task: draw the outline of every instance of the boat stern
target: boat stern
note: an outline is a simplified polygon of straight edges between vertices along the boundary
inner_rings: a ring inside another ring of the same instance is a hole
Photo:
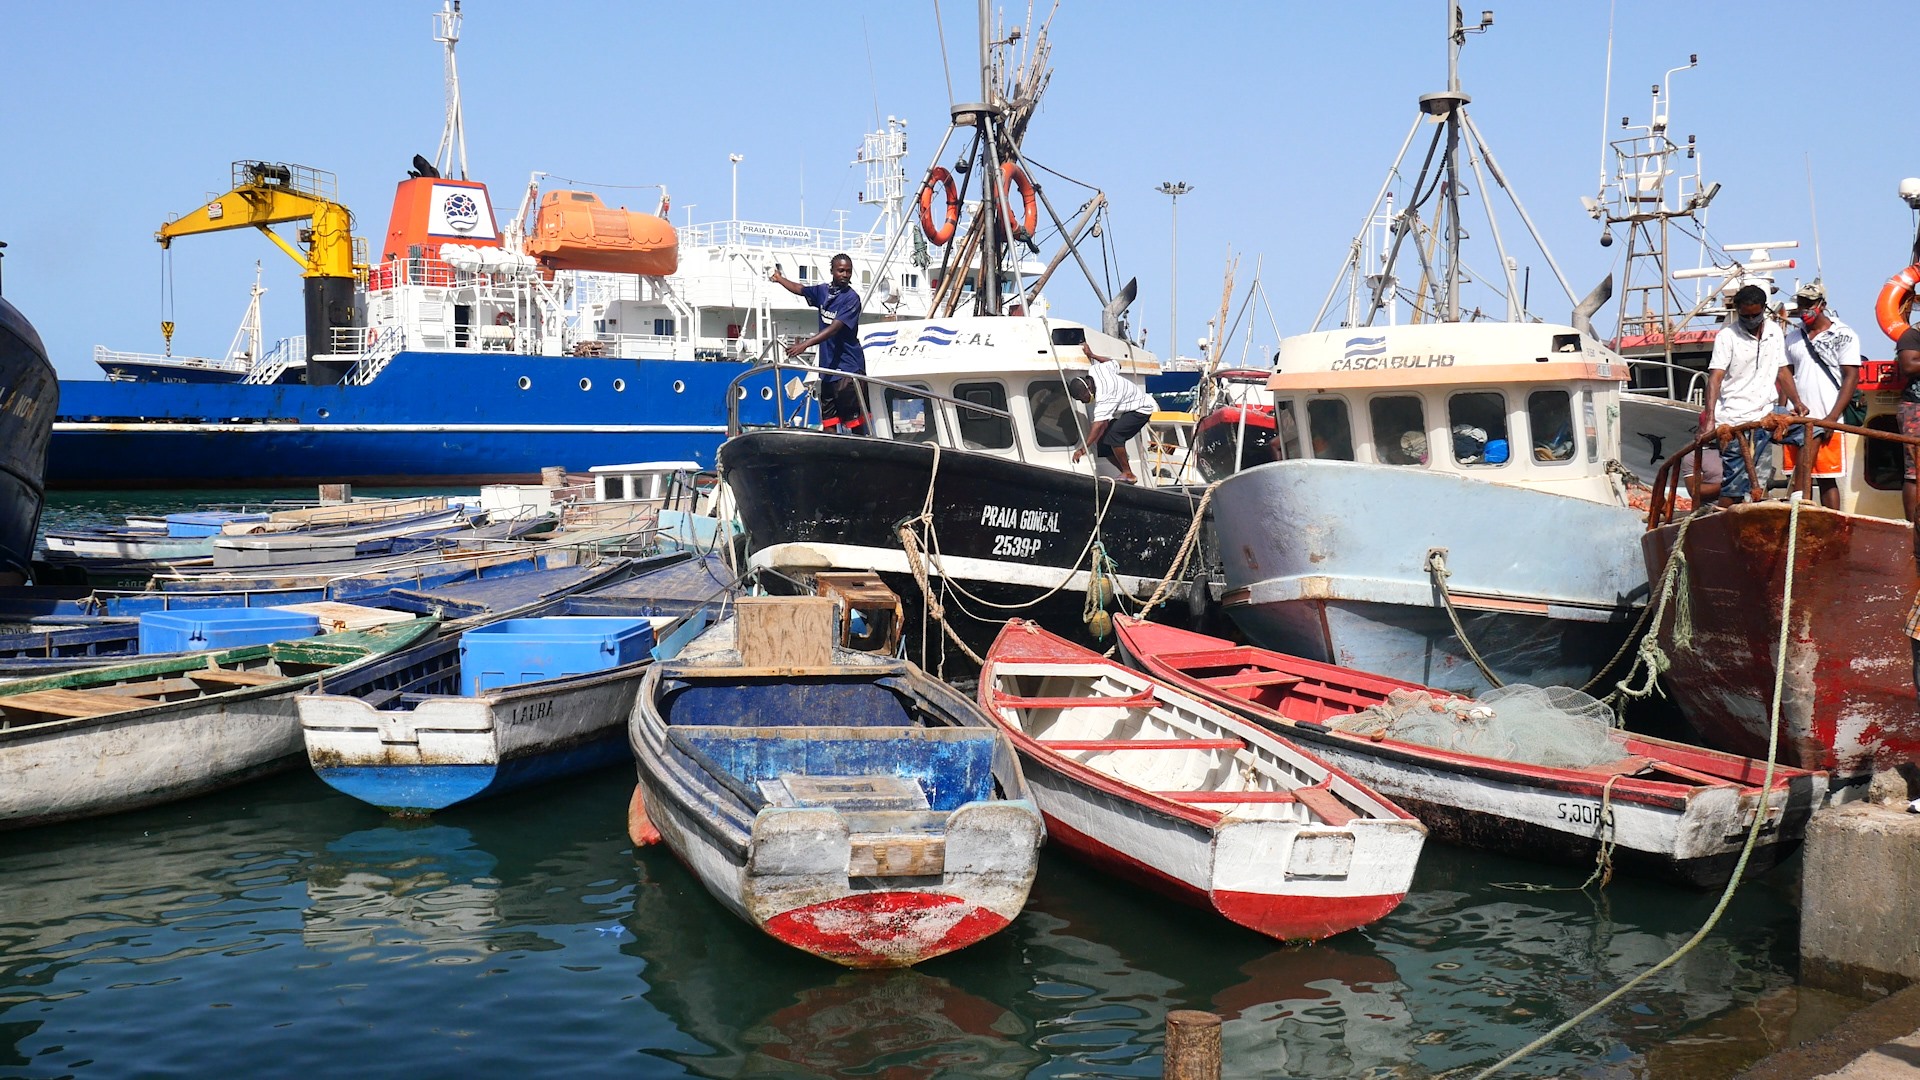
[[[500,767],[492,703],[484,699],[448,699],[424,702],[412,710],[379,710],[360,698],[325,695],[306,695],[296,698],[309,761],[318,777],[339,791],[393,813],[416,814],[443,809],[479,795],[495,782]]]
[[[1391,911],[1406,897],[1425,837],[1424,827],[1410,819],[1362,819],[1337,828],[1304,826],[1294,822],[1270,820],[1234,820],[1230,815],[1216,828],[1209,896],[1214,907],[1229,920],[1268,936],[1287,941],[1315,941],[1374,922]]]

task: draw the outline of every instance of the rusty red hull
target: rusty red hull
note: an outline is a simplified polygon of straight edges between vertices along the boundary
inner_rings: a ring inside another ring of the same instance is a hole
[[[1694,517],[1684,539],[1686,566],[1658,633],[1672,665],[1665,682],[1705,741],[1719,750],[1765,756],[1781,620],[1789,621],[1781,711],[1780,760],[1787,764],[1854,774],[1920,759],[1920,711],[1912,678],[1913,657],[1903,622],[1920,581],[1915,568],[1913,531],[1906,523],[1846,514],[1802,504],[1790,611],[1783,611],[1790,509],[1785,502],[1765,502]],[[1682,527],[1677,522],[1646,533],[1641,544],[1650,576],[1657,584]]]

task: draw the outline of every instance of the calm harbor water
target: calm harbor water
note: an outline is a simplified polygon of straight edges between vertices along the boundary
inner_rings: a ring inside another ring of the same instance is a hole
[[[394,822],[299,771],[155,811],[0,836],[0,1076],[392,1075],[413,1077],[528,1074],[732,1077],[1158,1077],[1165,1011],[1200,1007],[1223,1015],[1227,1074],[1252,1077],[1425,1077],[1490,1064],[1669,954],[1705,920],[1717,897],[1621,878],[1601,892],[1571,892],[1588,874],[1430,844],[1407,902],[1376,926],[1312,946],[1287,948],[1118,884],[1057,856],[1044,859],[1027,911],[1006,931],[973,948],[903,973],[847,973],[772,942],[725,912],[664,849],[633,850],[623,831],[631,769],[453,810],[429,822]],[[1714,935],[1627,1000],[1509,1072],[1512,1076],[1719,1077],[1829,1027],[1856,1003],[1793,987],[1798,860],[1741,890]],[[55,520],[125,512],[93,496],[56,500]],[[138,495],[133,510],[180,505]]]

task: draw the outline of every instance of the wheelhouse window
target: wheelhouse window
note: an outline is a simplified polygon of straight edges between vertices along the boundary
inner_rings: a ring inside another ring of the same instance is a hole
[[[1004,449],[1013,446],[1012,426],[1005,416],[954,405],[962,447],[970,449]],[[1008,402],[1005,387],[997,382],[956,383],[953,396],[960,401],[1005,413]]]
[[[1274,412],[1274,436],[1268,451],[1272,460],[1296,460],[1302,458],[1296,401],[1290,398],[1276,401]],[[1243,455],[1242,469],[1262,463],[1257,460],[1247,460],[1248,455]]]
[[[1426,465],[1429,452],[1422,400],[1417,395],[1375,397],[1368,403],[1376,457],[1382,464]]]
[[[935,429],[932,404],[928,397],[900,389],[888,388],[885,395],[889,428],[895,441],[926,443],[935,441]]]
[[[1907,450],[1905,445],[1887,440],[1866,439],[1864,479],[1867,485],[1875,490],[1897,491],[1902,488]],[[1890,414],[1870,417],[1864,426],[1872,429],[1898,434],[1897,418]]]
[[[1594,398],[1591,393],[1581,394],[1585,432],[1587,459],[1589,463],[1597,463],[1599,459],[1599,437]]]
[[[1044,449],[1074,448],[1081,444],[1080,418],[1081,414],[1059,378],[1029,382],[1027,389],[1027,399],[1037,446]]]
[[[1468,391],[1452,394],[1448,401],[1448,423],[1453,456],[1457,464],[1471,467],[1504,465],[1509,459],[1509,448],[1505,396],[1497,391]]]
[[[1321,460],[1338,460],[1351,461],[1355,459],[1347,400],[1336,397],[1318,397],[1309,399],[1306,404],[1306,412],[1312,457]]]
[[[1575,441],[1570,393],[1564,390],[1537,390],[1530,394],[1528,400],[1528,420],[1532,459],[1538,463],[1562,463],[1572,461],[1575,451]]]

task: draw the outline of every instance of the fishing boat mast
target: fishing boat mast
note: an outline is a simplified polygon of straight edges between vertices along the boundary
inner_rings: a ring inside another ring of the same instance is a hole
[[[1515,191],[1508,184],[1485,139],[1468,112],[1471,97],[1461,87],[1458,56],[1468,34],[1487,32],[1494,23],[1492,10],[1482,10],[1478,24],[1469,27],[1454,0],[1445,0],[1447,16],[1448,88],[1419,97],[1420,114],[1409,131],[1313,324],[1318,330],[1344,282],[1349,290],[1348,325],[1371,326],[1384,314],[1390,321],[1401,294],[1400,261],[1409,246],[1421,265],[1416,285],[1407,297],[1414,321],[1462,321],[1462,288],[1475,274],[1461,259],[1462,227],[1459,196],[1467,190],[1460,171],[1462,154],[1479,190],[1487,192],[1489,176],[1505,193],[1571,303],[1576,303],[1573,292]],[[1391,226],[1377,270],[1371,267],[1369,236],[1384,203],[1390,208],[1394,182],[1423,122],[1437,125],[1414,182],[1399,214],[1389,214]],[[1491,201],[1483,199],[1504,286],[1504,321],[1519,321],[1528,317],[1514,259],[1510,258]],[[1438,194],[1441,199],[1429,222],[1422,220],[1421,210]],[[1468,317],[1483,317],[1477,308]]]

